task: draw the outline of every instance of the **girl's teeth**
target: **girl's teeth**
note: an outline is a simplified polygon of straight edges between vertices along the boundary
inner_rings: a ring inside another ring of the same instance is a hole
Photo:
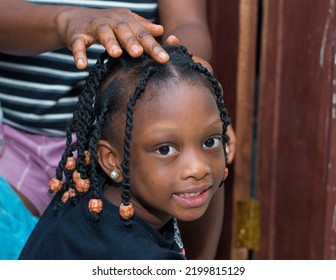
[[[181,197],[191,197],[199,195],[201,192],[196,192],[198,193],[183,193],[177,194]]]

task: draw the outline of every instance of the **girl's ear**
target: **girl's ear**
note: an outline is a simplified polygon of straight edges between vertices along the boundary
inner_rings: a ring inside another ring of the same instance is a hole
[[[119,152],[118,153],[118,149],[105,140],[99,140],[97,144],[97,149],[98,161],[100,165],[103,170],[107,175],[107,176],[111,177],[110,175],[112,171],[117,171],[119,174],[118,178],[112,180],[118,183],[122,182],[122,171],[121,164],[123,159]]]
[[[229,172],[228,168],[225,167],[223,177],[222,181],[223,180],[224,181],[227,177]]]

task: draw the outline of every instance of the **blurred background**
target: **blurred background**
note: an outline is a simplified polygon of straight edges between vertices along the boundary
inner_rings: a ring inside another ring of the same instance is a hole
[[[230,167],[230,174],[225,187],[225,216],[220,244],[218,248],[217,259],[336,259],[336,70],[336,54],[335,50],[336,36],[336,0],[208,0],[208,16],[213,42],[212,64],[216,76],[223,86],[225,101],[232,119],[237,138],[237,151],[234,163]]]

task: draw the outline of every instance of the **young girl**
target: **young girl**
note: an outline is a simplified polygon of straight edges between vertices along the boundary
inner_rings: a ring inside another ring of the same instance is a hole
[[[115,59],[103,54],[91,72],[83,92],[80,96],[73,119],[67,130],[66,148],[56,172],[56,177],[50,181],[49,187],[56,195],[34,230],[21,254],[20,259],[184,259],[185,255],[176,220],[191,221],[200,218],[206,210],[212,198],[227,176],[225,144],[229,141],[226,132],[229,121],[223,101],[221,88],[211,73],[199,63],[194,63],[191,56],[183,46],[172,47],[163,46],[170,56],[168,64],[159,64],[147,55],[134,59],[125,52],[120,58]]]

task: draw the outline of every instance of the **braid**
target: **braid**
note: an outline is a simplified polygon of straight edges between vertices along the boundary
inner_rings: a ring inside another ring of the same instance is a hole
[[[102,80],[106,76],[106,71],[104,61],[108,56],[108,55],[105,51],[98,60],[95,66],[90,73],[85,87],[82,94],[79,97],[79,101],[77,104],[78,107],[75,112],[75,118],[73,119],[76,123],[77,133],[77,141],[78,163],[78,170],[81,175],[83,179],[87,177],[86,173],[85,160],[85,156],[84,152],[88,147],[88,142],[90,138],[88,136],[91,131],[92,126],[95,119],[94,116],[94,109],[95,96],[98,89]]]
[[[192,63],[191,65],[192,69],[194,69],[198,71],[206,76],[210,82],[214,90],[214,93],[216,97],[216,102],[220,113],[220,117],[223,123],[222,142],[223,142],[225,159],[227,162],[227,156],[228,158],[227,152],[225,148],[226,145],[229,141],[229,137],[227,134],[227,127],[231,122],[229,117],[228,116],[228,112],[224,105],[223,97],[222,94],[222,90],[218,82],[213,75],[209,71],[206,67],[199,63]]]
[[[222,141],[224,148],[224,153],[226,162],[227,160],[227,152],[225,148],[226,145],[229,141],[229,137],[227,134],[227,127],[231,122],[228,116],[228,112],[224,104],[222,92],[222,89],[219,83],[212,73],[205,67],[200,63],[194,62],[192,58],[192,54],[188,51],[186,47],[180,45],[176,47],[176,59],[172,56],[171,58],[177,66],[181,64],[181,68],[187,68],[195,70],[206,77],[210,83],[213,89],[216,99],[217,106],[220,113],[220,117],[223,123]],[[180,61],[181,52],[184,56],[184,59]]]
[[[122,189],[122,203],[127,207],[130,203],[130,180],[129,176],[130,154],[130,145],[132,137],[133,117],[134,110],[136,102],[144,91],[148,80],[155,71],[155,67],[149,66],[144,72],[142,77],[139,82],[133,95],[130,99],[127,105],[126,125],[125,129],[124,150],[124,159],[122,163],[123,174]],[[131,225],[129,219],[124,219],[124,224],[127,226]]]
[[[97,143],[100,138],[101,134],[101,128],[108,114],[108,107],[106,106],[105,105],[101,113],[98,117],[93,129],[91,139],[90,137],[89,144],[89,149],[91,153],[91,157],[90,172],[89,170],[90,175],[90,179],[92,190],[92,198],[95,199],[99,199],[100,195],[100,191],[98,187],[98,183],[97,164],[98,160],[97,149]],[[99,217],[97,213],[95,212],[90,211],[90,219],[95,222],[98,221]]]
[[[56,170],[56,178],[52,178],[49,184],[50,192],[63,191],[62,201],[56,201],[54,207],[56,211],[66,202],[69,197],[75,199],[77,193],[86,192],[88,189],[88,184],[92,186],[93,192],[93,197],[98,197],[97,186],[97,173],[96,169],[97,163],[96,143],[100,136],[100,127],[104,121],[107,109],[102,111],[97,121],[94,114],[94,109],[96,93],[102,81],[105,77],[107,73],[104,62],[108,55],[107,53],[103,53],[97,61],[95,65],[91,70],[81,95],[79,95],[78,100],[73,117],[66,130],[66,147]],[[79,189],[77,186],[77,179],[85,184]],[[74,161],[74,152],[77,152],[77,157]],[[90,150],[90,161],[88,158],[88,150]],[[75,178],[75,174],[79,174],[79,178]],[[74,134],[77,136],[73,139]],[[81,188],[86,186],[86,189]]]

